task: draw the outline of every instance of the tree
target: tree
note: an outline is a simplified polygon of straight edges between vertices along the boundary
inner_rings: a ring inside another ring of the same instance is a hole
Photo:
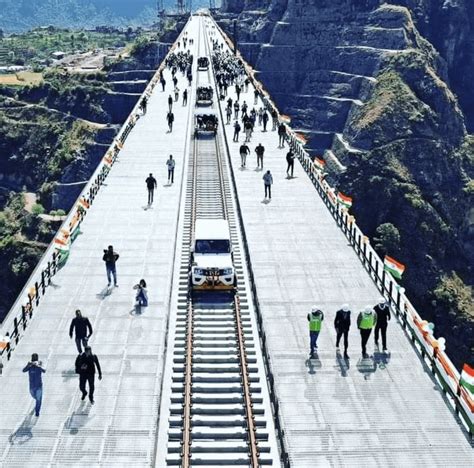
[[[375,245],[375,249],[379,251],[384,254],[395,254],[399,252],[400,248],[400,243],[401,239],[399,231],[393,224],[389,223],[383,223],[377,227],[376,232],[376,236],[374,237]]]
[[[32,206],[32,213],[36,215],[39,215],[44,213],[45,211],[44,207],[41,204],[37,203]]]

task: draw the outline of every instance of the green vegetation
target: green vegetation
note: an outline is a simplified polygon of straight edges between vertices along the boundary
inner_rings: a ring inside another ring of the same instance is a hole
[[[393,255],[397,254],[400,249],[400,232],[393,224],[389,223],[383,223],[377,227],[374,238],[375,244],[375,248],[382,253],[382,255],[386,254]]]
[[[53,109],[58,109],[74,116],[97,122],[107,122],[110,120],[107,114],[102,107],[105,94],[110,91],[110,87],[106,80],[105,74],[100,72],[92,73],[84,73],[76,74],[56,69],[50,69],[44,73],[42,82],[38,84],[23,87],[19,89],[16,94],[16,98],[21,101],[40,104]]]
[[[467,286],[459,276],[454,272],[452,272],[448,275],[443,275],[433,293],[436,301],[450,313],[454,313],[455,314],[459,312],[464,316],[473,319],[474,317],[474,301],[472,291],[472,287]]]
[[[46,213],[44,207],[39,203],[35,203],[32,208],[32,212],[34,215],[38,215]]]
[[[133,30],[122,31],[111,28],[106,28],[107,32],[89,31],[76,31],[50,27],[36,29],[20,35],[12,35],[4,38],[0,43],[0,66],[17,65],[29,65],[34,66],[39,65],[48,66],[52,64],[54,58],[53,53],[60,52],[67,54],[76,54],[92,50],[109,48],[122,49],[131,43],[140,33]]]

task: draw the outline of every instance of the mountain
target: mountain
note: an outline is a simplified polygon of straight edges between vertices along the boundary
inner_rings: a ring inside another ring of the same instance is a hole
[[[88,28],[101,25],[108,25],[121,27],[145,25],[151,24],[156,20],[157,0],[0,0],[0,29],[7,33],[26,31],[35,27],[52,25],[59,27],[66,27],[78,29],[86,27]],[[164,0],[164,7],[171,10],[175,8],[176,1],[170,0]],[[193,5],[194,9],[210,4],[204,0],[194,0]]]
[[[355,200],[351,212],[380,255],[392,255],[407,266],[402,284],[421,316],[435,324],[436,336],[446,336],[448,354],[456,365],[466,362],[474,363],[474,304],[472,293],[474,282],[474,149],[474,93],[472,86],[474,78],[473,0],[338,0],[303,1],[299,0],[224,0],[217,22],[232,36],[235,19],[238,26],[237,35],[239,49],[283,113],[292,117],[292,127],[310,137],[307,148],[311,154],[324,157],[330,182]]]

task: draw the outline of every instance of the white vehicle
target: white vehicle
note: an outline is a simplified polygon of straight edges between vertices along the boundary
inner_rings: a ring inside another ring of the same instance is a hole
[[[236,284],[236,280],[233,262],[233,258],[229,227],[227,220],[215,219],[198,219],[196,221],[192,252],[191,278],[192,288],[196,290],[229,290],[234,288]]]

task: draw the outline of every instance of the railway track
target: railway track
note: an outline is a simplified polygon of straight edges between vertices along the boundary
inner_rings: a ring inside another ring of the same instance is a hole
[[[278,451],[265,372],[259,344],[257,328],[252,305],[249,301],[250,293],[247,274],[244,268],[241,229],[234,208],[234,197],[225,152],[222,148],[222,135],[219,130],[216,136],[195,138],[190,151],[184,207],[183,232],[179,277],[179,291],[172,354],[172,365],[166,465],[186,468],[196,466],[279,466]],[[190,267],[193,232],[196,219],[226,219],[229,225],[238,285],[234,292],[226,293],[205,292],[198,297],[192,293],[188,278]],[[210,57],[201,22],[199,46]],[[208,82],[212,83],[211,69],[197,73],[207,75]]]

